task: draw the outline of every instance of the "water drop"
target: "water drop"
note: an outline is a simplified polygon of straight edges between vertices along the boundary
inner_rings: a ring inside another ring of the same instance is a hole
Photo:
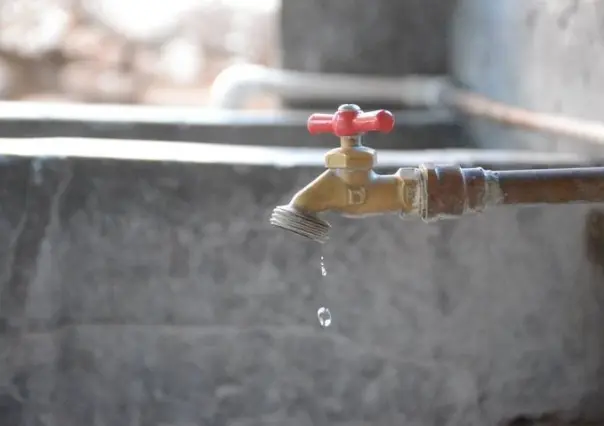
[[[325,265],[324,258],[325,257],[321,256],[321,273],[323,277],[327,276],[327,271]]]
[[[318,309],[317,314],[318,319],[321,326],[325,328],[330,326],[332,321],[332,317],[330,312],[328,308],[324,307],[322,307]]]

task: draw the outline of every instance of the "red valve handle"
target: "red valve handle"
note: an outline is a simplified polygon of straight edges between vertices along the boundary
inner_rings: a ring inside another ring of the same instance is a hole
[[[384,110],[380,110],[364,112],[357,107],[342,106],[335,114],[313,114],[308,118],[307,126],[309,133],[314,135],[324,133],[332,133],[339,137],[350,136],[354,136],[372,131],[387,133],[393,129],[394,125],[394,118],[391,112]]]

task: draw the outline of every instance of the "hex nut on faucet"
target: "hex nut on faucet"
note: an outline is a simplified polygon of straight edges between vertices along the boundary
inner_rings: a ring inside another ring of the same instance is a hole
[[[348,141],[344,141],[343,144],[349,144],[347,148],[337,148],[330,151],[325,155],[325,166],[329,169],[371,170],[375,166],[376,160],[376,155],[375,150],[367,147],[358,145],[359,142],[356,138],[352,137]]]

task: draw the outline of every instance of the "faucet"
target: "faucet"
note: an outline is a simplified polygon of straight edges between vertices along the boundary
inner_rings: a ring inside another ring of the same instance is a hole
[[[330,224],[319,216],[327,212],[335,212],[347,217],[356,218],[397,212],[402,218],[417,217],[427,222],[458,217],[479,212],[490,206],[516,204],[556,204],[576,202],[599,203],[604,201],[604,167],[585,167],[557,169],[490,171],[480,167],[464,168],[454,165],[421,165],[415,168],[402,168],[393,174],[383,175],[373,171],[377,160],[376,151],[362,144],[362,136],[371,131],[386,133],[394,128],[394,116],[387,110],[364,112],[356,104],[344,104],[333,114],[311,114],[306,126],[311,134],[332,133],[340,138],[340,147],[328,151],[325,156],[325,171],[294,195],[289,204],[275,207],[270,218],[270,224],[321,243],[328,241]]]

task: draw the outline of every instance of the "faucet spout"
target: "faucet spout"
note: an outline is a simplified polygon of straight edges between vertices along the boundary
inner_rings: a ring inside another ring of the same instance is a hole
[[[392,175],[379,175],[372,170],[358,171],[348,171],[341,169],[334,170],[328,169],[297,193],[293,197],[287,205],[279,206],[275,208],[269,222],[278,227],[289,230],[319,242],[323,243],[328,239],[329,223],[319,217],[320,212],[335,212],[347,217],[356,218],[387,213],[399,213],[410,209],[413,202],[409,184],[417,181],[404,179],[402,170]]]
[[[341,192],[341,182],[337,175],[331,170],[326,170],[315,179],[295,194],[292,198],[289,204],[301,211],[313,214],[317,214],[325,211],[332,210],[336,208],[344,203]]]
[[[273,210],[270,220],[272,225],[310,239],[320,243],[325,243],[329,238],[328,234],[331,227],[329,223],[319,217],[315,214],[302,211],[290,204],[278,206]]]
[[[327,170],[293,196],[292,200],[286,205],[278,206],[274,209],[270,219],[270,223],[275,226],[288,230],[321,243],[327,242],[328,237],[328,232],[330,228],[330,224],[318,216],[319,213],[330,209],[335,204],[330,195],[335,188],[336,179],[334,175],[330,170]]]

